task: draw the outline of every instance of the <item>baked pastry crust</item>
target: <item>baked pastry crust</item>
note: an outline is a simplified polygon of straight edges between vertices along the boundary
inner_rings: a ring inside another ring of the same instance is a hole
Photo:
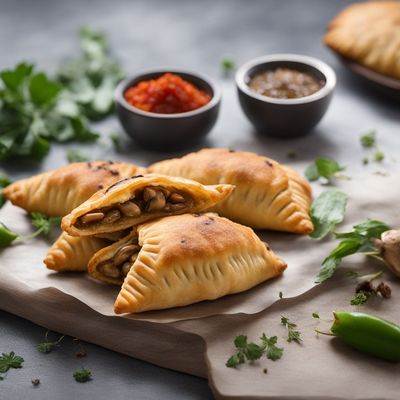
[[[225,217],[257,229],[267,229],[304,234],[308,234],[314,229],[308,214],[311,202],[311,189],[309,184],[291,168],[282,165],[271,159],[248,152],[232,151],[225,149],[204,149],[180,158],[162,161],[151,165],[147,170],[168,175],[180,176],[198,181],[204,184],[227,183],[235,185],[235,192],[224,201],[216,205],[212,210]]]
[[[64,232],[63,232],[50,249],[43,262],[50,269],[57,271],[64,272],[69,271],[73,272],[80,271],[87,271],[87,266],[90,259],[96,252],[105,247],[110,245],[110,241],[106,239],[91,237],[73,237]]]
[[[74,236],[84,236],[119,231],[162,216],[181,214],[189,212],[198,212],[210,208],[230,195],[235,186],[223,184],[206,186],[194,181],[187,179],[157,174],[150,174],[125,179],[115,183],[109,187],[99,191],[69,214],[62,219],[62,229]],[[144,192],[149,189],[162,197],[161,204],[154,209],[150,209],[151,197],[146,200]],[[127,204],[133,205],[139,209],[139,214],[128,216],[123,213],[123,207]],[[96,217],[99,213],[106,216],[101,220],[87,223],[83,218],[94,214]],[[181,198],[182,202],[175,204],[169,204],[172,194]],[[117,212],[117,218],[106,219],[108,214]]]
[[[382,74],[398,79],[400,79],[400,1],[369,1],[367,2],[353,4],[347,7],[333,19],[329,25],[324,40],[325,44],[343,56]]]
[[[40,212],[50,216],[64,216],[99,190],[112,184],[120,179],[144,173],[145,169],[136,165],[123,163],[103,161],[95,161],[86,163],[73,163],[55,170],[37,175],[26,179],[20,180],[6,187],[3,191],[4,196],[15,205],[24,209],[29,212]]]
[[[98,267],[101,262],[114,257],[118,248],[127,244],[131,240],[136,241],[141,248],[136,260],[129,270],[115,303],[115,313],[132,313],[187,305],[205,300],[213,300],[226,295],[244,291],[264,281],[280,275],[286,267],[285,263],[249,228],[212,213],[204,214],[187,214],[163,218],[140,225],[132,232],[130,236],[98,252],[89,262],[89,273],[97,279],[110,282],[108,278],[102,275]]]

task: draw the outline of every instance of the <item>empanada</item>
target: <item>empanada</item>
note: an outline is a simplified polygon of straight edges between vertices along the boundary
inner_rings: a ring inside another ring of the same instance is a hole
[[[96,252],[112,243],[110,240],[93,237],[73,237],[64,232],[63,232],[50,249],[44,261],[47,267],[47,268],[58,271],[86,271],[88,263],[91,258]]]
[[[201,211],[211,207],[228,196],[234,188],[232,185],[219,184],[219,185],[206,186],[191,180],[154,174],[127,178],[97,192],[89,199],[62,219],[62,228],[73,236],[83,236],[118,231],[122,230],[161,216],[180,214]]]
[[[226,295],[244,291],[282,273],[287,266],[251,229],[211,213],[204,214],[188,214],[166,217],[140,225],[127,237],[95,254],[89,263],[89,273],[94,277],[103,281],[119,284],[124,280],[121,290],[115,303],[115,313],[138,312],[186,305],[205,300],[212,300]]]
[[[400,79],[400,1],[368,1],[368,2],[353,4],[347,7],[337,16],[333,20],[329,25],[328,30],[324,38],[325,44],[343,56],[382,74],[395,78]]]
[[[6,187],[3,191],[3,195],[15,205],[24,209],[29,212],[41,212],[50,216],[64,216],[87,199],[96,192],[101,189],[107,187],[120,179],[144,173],[145,169],[136,165],[109,161],[85,162],[70,164],[52,171],[40,174],[26,179],[20,180]]]
[[[311,199],[311,189],[309,184],[291,168],[283,166],[271,159],[248,152],[235,151],[224,149],[205,149],[189,154],[181,158],[162,161],[151,165],[148,170],[154,172],[193,179],[204,184],[228,183],[235,185],[235,192],[224,201],[217,204],[213,209],[220,215],[257,229],[267,229],[292,232],[302,234],[309,234],[313,229],[309,214]]]

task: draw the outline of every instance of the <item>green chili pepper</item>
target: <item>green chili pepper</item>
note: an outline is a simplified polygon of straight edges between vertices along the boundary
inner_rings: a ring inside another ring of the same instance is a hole
[[[334,312],[335,320],[331,329],[332,333],[341,338],[347,344],[356,349],[379,358],[391,361],[400,361],[400,326],[375,316],[364,313],[356,312],[344,312]]]

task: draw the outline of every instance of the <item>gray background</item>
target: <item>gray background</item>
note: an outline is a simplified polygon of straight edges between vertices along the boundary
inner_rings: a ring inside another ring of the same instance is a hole
[[[396,157],[400,156],[399,106],[375,95],[354,80],[322,44],[321,39],[328,22],[348,1],[297,0],[253,1],[212,0],[206,1],[62,1],[40,0],[10,1],[0,0],[0,68],[11,67],[18,61],[31,60],[47,71],[51,71],[64,59],[77,51],[76,31],[84,24],[105,30],[115,55],[120,59],[127,74],[139,69],[164,65],[186,67],[206,73],[219,80],[223,90],[223,103],[219,121],[207,140],[206,145],[254,150],[286,163],[288,151],[297,151],[297,167],[302,168],[316,156],[327,155],[334,157],[347,166],[347,175],[368,174],[379,172],[388,173],[400,167]],[[45,330],[19,318],[0,311],[0,352],[14,351],[25,358],[24,369],[12,370],[0,385],[0,399],[62,399],[77,398],[116,399],[206,399],[212,397],[205,380],[162,369],[122,355],[88,344],[84,345],[89,357],[77,360],[75,353],[80,349],[71,338],[66,338],[60,348],[48,355],[41,354],[34,348],[44,335]],[[231,55],[239,65],[251,58],[265,54],[291,52],[319,57],[333,66],[338,75],[338,85],[333,102],[325,118],[309,137],[283,142],[256,136],[239,108],[232,79],[221,79],[219,62],[223,55]],[[144,151],[125,138],[123,154],[114,154],[108,139],[108,133],[119,129],[118,123],[113,117],[95,127],[104,135],[99,145],[82,147],[91,157],[117,158],[144,164],[172,155]],[[2,163],[1,168],[14,177],[24,176],[66,164],[65,148],[78,146],[53,146],[52,152],[42,164],[37,165],[22,161],[17,163]],[[386,161],[363,166],[361,160],[367,153],[359,145],[359,135],[371,129],[377,129],[379,146],[385,151]],[[71,377],[72,371],[83,365],[93,370],[94,380],[85,384],[75,383]],[[42,383],[38,388],[32,388],[31,379],[39,377]]]

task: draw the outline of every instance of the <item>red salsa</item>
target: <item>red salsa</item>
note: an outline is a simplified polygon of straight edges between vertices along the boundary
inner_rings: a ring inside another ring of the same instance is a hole
[[[211,100],[211,96],[175,74],[170,73],[167,73],[156,79],[142,81],[135,85],[127,89],[124,95],[127,102],[133,106],[145,111],[164,114],[171,114],[192,111],[205,105]]]

